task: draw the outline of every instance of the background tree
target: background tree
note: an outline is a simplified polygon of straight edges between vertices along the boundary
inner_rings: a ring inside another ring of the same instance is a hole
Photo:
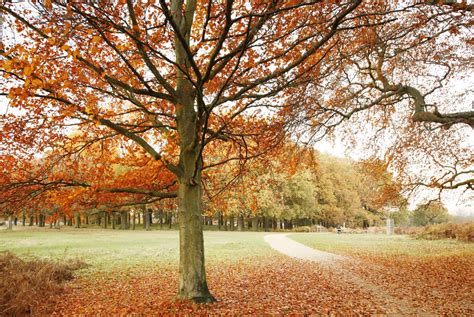
[[[413,215],[413,224],[417,226],[423,226],[431,224],[446,223],[449,219],[449,215],[447,210],[442,203],[438,202],[428,202],[420,205],[414,210]]]

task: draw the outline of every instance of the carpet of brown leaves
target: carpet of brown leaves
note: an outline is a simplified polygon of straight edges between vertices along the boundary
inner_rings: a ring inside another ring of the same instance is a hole
[[[354,274],[363,277],[368,283],[380,287],[391,296],[407,301],[418,314],[427,312],[438,315],[474,316],[474,258],[473,254],[465,255],[454,256],[420,257],[407,256],[373,257],[360,258],[365,265],[356,264],[348,265],[347,269]]]
[[[232,264],[216,263],[208,264],[208,275],[209,285],[218,302],[211,304],[197,304],[175,300],[177,285],[177,271],[175,267],[148,267],[119,272],[98,272],[81,276],[67,285],[64,293],[48,299],[41,308],[41,314],[68,315],[189,315],[195,316],[222,315],[374,315],[400,312],[396,299],[409,303],[413,313],[427,312],[454,315],[471,315],[474,311],[472,306],[473,290],[472,258],[427,259],[414,260],[389,258],[372,258],[357,262],[344,264],[338,268],[325,267],[309,262],[303,262],[282,256],[278,257],[255,259]],[[348,277],[353,275],[373,286],[368,288]],[[380,301],[385,294],[393,300]],[[374,290],[384,290],[375,296]]]

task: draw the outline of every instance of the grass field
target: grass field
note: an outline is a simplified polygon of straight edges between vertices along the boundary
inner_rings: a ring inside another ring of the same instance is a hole
[[[18,231],[9,232],[5,230],[0,230],[0,251],[9,251],[24,257],[35,256],[44,258],[57,259],[79,258],[99,269],[109,269],[128,268],[142,264],[177,264],[179,255],[178,244],[178,232],[173,230],[155,231],[132,231],[89,229],[76,229],[64,228],[60,230],[49,229]],[[452,240],[416,240],[403,235],[363,234],[305,233],[290,234],[291,239],[317,249],[329,252],[354,256],[402,256],[422,257],[459,255],[474,255],[474,243],[463,243]],[[207,231],[205,235],[205,244],[206,258],[208,262],[236,262],[251,258],[253,259],[277,255],[276,251],[272,250],[263,240],[264,235],[272,233],[256,232],[243,232]]]
[[[339,254],[354,256],[374,256],[379,257],[390,256],[433,257],[474,255],[474,243],[469,243],[459,242],[455,240],[417,240],[405,235],[364,234],[306,233],[290,235],[290,238],[296,241],[316,249]]]
[[[80,258],[97,269],[110,269],[129,268],[137,265],[158,264],[177,264],[179,255],[178,244],[178,231],[132,231],[89,229],[63,229],[59,230],[51,229],[9,232],[5,230],[0,231],[0,251],[9,251],[24,257],[33,256],[54,259]],[[205,233],[205,246],[206,258],[208,262],[233,261],[240,261],[250,257],[257,258],[277,254],[263,240],[264,232],[227,232],[212,231]]]

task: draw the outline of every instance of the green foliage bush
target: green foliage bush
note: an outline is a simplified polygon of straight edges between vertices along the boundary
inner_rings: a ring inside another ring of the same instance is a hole
[[[461,241],[470,242],[474,242],[474,223],[457,224],[450,223],[446,224],[431,225],[421,228],[414,236],[418,239],[436,240],[439,239],[455,239]]]

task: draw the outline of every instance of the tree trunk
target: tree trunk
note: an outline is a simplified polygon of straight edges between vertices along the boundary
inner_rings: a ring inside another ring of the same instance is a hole
[[[149,209],[145,208],[144,209],[144,227],[146,231],[150,230],[150,224]]]
[[[9,215],[8,218],[8,225],[7,230],[11,230],[13,229],[12,222],[13,224],[12,215]]]
[[[134,211],[133,215],[132,224],[132,229],[135,230],[136,218],[136,214]]]
[[[202,219],[202,200],[201,175],[203,162],[201,154],[204,144],[201,144],[202,132],[200,128],[204,124],[205,116],[201,104],[196,101],[197,91],[193,84],[182,70],[190,70],[191,66],[186,47],[190,42],[191,30],[197,1],[186,1],[186,6],[182,0],[172,0],[170,8],[174,21],[180,30],[182,37],[175,36],[175,54],[177,67],[176,72],[176,93],[177,97],[176,108],[176,119],[179,138],[179,166],[175,170],[179,182],[178,197],[178,210],[180,245],[179,282],[178,298],[183,299],[188,299],[198,302],[211,302],[215,300],[208,290],[205,271],[203,230]]]
[[[242,215],[239,215],[237,218],[237,230],[239,231],[243,231],[244,224],[244,220]]]
[[[29,226],[33,226],[34,220],[34,216],[31,215],[30,218],[29,222]]]
[[[22,216],[22,226],[25,226],[26,224],[26,215],[25,211],[23,211]]]
[[[116,227],[115,224],[116,226],[115,212],[112,212],[112,229],[114,229],[115,231]]]
[[[150,227],[153,223],[153,211],[150,207],[148,210],[148,213]]]
[[[184,299],[191,299],[197,302],[210,302],[215,300],[209,292],[206,280],[204,253],[203,229],[201,211],[201,185],[200,176],[195,184],[190,184],[186,181],[180,180],[178,199],[179,199],[179,225],[180,245],[179,290],[178,297]]]
[[[75,217],[75,228],[80,228],[81,226],[81,218],[79,213],[77,213]]]
[[[127,230],[129,229],[128,218],[128,212],[126,211],[122,211],[120,214],[121,225],[121,229],[123,230]]]
[[[252,221],[252,230],[254,231],[258,231],[258,218],[257,216],[253,218]]]

